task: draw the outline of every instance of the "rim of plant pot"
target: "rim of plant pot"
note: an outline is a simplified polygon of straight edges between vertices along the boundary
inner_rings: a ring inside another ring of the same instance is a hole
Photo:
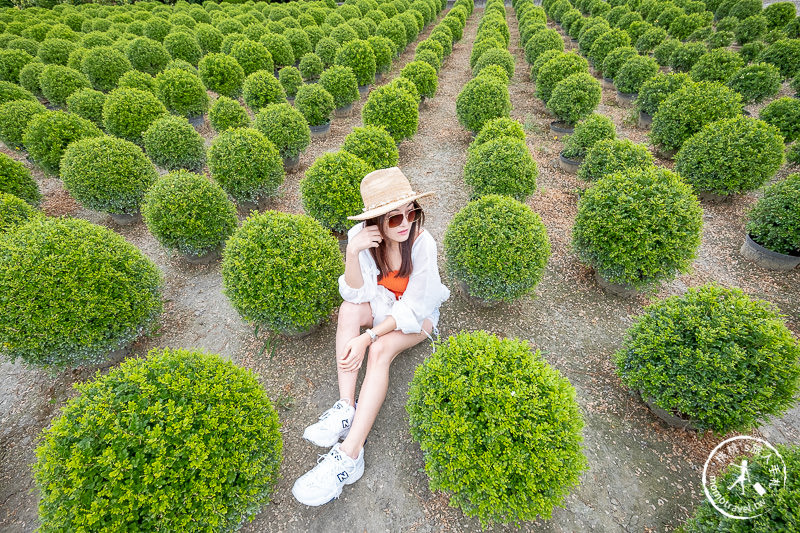
[[[319,82],[319,79],[317,78],[311,78],[303,81],[306,84],[315,84]]]
[[[426,105],[426,97],[427,96],[423,95],[420,97],[420,101],[418,105],[418,108],[424,108]]]
[[[640,110],[639,113],[638,124],[640,128],[649,128],[652,123],[652,116],[644,111]]]
[[[383,80],[384,74],[381,72],[376,72],[374,80],[375,80],[375,83],[381,82]]]
[[[221,250],[219,246],[201,255],[191,254],[183,254],[184,259],[191,264],[199,265],[203,265],[208,264],[217,260],[221,257]]]
[[[615,89],[614,85],[613,78],[611,78],[603,76],[602,81],[604,89],[605,88],[610,89]]]
[[[715,204],[727,202],[731,199],[732,195],[724,195],[707,191],[697,191],[696,195],[702,202]]]
[[[623,284],[613,283],[604,278],[596,269],[594,275],[597,284],[607,292],[619,296],[629,298],[637,295],[640,292],[634,287],[627,284]]]
[[[572,125],[560,120],[556,120],[550,122],[550,133],[560,135],[567,134],[574,134],[574,124]]]
[[[187,117],[188,120],[193,127],[197,129],[203,126],[205,122],[205,115],[203,114],[196,115]]]
[[[345,106],[339,107],[334,109],[334,113],[335,117],[340,118],[346,118],[350,117],[353,107],[352,103]]]
[[[752,113],[746,109],[743,108],[742,110],[742,114],[745,116],[750,117],[752,116]]]
[[[294,105],[295,98],[296,97],[287,95],[287,101],[290,105]]]
[[[683,429],[689,431],[697,432],[698,429],[689,418],[685,418],[676,412],[671,412],[658,406],[653,399],[645,395],[643,391],[639,390],[638,393],[643,402],[647,405],[650,411],[669,426],[674,428]]]
[[[559,164],[562,170],[563,170],[569,174],[576,175],[579,167],[583,163],[583,158],[578,158],[574,159],[568,158],[563,155],[563,150],[559,154]]]
[[[368,94],[370,89],[370,85],[359,85],[358,88],[359,93],[362,98]]]
[[[638,93],[624,93],[618,90],[616,92],[616,101],[620,107],[631,107],[638,96]]]
[[[138,210],[133,213],[127,214],[108,213],[114,222],[115,223],[120,226],[125,226],[135,224],[142,220],[140,211]]]
[[[310,126],[311,138],[325,138],[329,133],[331,123],[329,119],[325,124],[313,126]]]
[[[283,158],[283,162],[284,170],[288,172],[293,170],[299,166],[300,154],[297,154],[296,156]]]
[[[676,149],[665,150],[660,146],[656,146],[656,156],[662,159],[673,160],[678,150]]]
[[[458,285],[461,292],[467,300],[476,305],[483,308],[489,308],[496,307],[503,302],[499,300],[488,300],[476,297],[471,294],[468,287],[464,281],[458,279]]]
[[[743,244],[740,249],[740,254],[747,259],[766,269],[788,271],[796,269],[800,264],[800,255],[783,254],[769,249],[759,244],[753,240],[749,233],[745,233],[745,239]]]

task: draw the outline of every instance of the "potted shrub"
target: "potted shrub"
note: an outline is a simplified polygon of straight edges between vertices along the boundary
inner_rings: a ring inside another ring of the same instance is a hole
[[[71,94],[67,99],[66,103],[67,111],[74,114],[91,121],[102,128],[103,125],[102,112],[106,97],[105,93],[88,88],[83,88]]]
[[[531,67],[530,72],[530,77],[531,81],[536,81],[538,74],[542,67],[552,59],[559,57],[566,53],[556,50],[547,50],[539,55],[536,60]]]
[[[383,127],[375,126],[355,127],[346,137],[342,146],[342,150],[350,153],[360,158],[373,170],[393,167],[398,165],[399,159],[399,152],[396,144],[391,136]]]
[[[647,169],[653,165],[654,160],[652,155],[645,145],[635,143],[628,139],[604,139],[596,142],[588,151],[577,173],[579,178],[586,181],[596,181],[605,175],[629,169]]]
[[[245,319],[280,333],[296,335],[306,333],[328,317],[341,300],[338,290],[338,277],[344,273],[344,264],[336,237],[309,216],[268,211],[263,213],[251,215],[227,241],[223,252],[222,273],[224,291],[234,307]]]
[[[557,83],[547,103],[547,107],[560,121],[551,122],[551,133],[572,133],[575,123],[590,115],[598,106],[602,97],[602,89],[599,82],[587,72],[581,72],[570,76]]]
[[[509,94],[506,85],[493,77],[478,77],[467,82],[457,96],[456,105],[456,112],[460,123],[467,129],[476,134],[480,131],[486,122],[494,118],[509,116],[511,107]]]
[[[650,136],[651,141],[669,156],[679,149],[686,140],[699,131],[708,123],[727,118],[733,118],[741,115],[742,107],[741,96],[729,88],[716,82],[688,83],[669,96],[662,102],[653,118]]]
[[[97,137],[103,135],[100,129],[90,121],[62,111],[47,111],[36,115],[31,119],[23,136],[23,143],[31,159],[37,163],[48,174],[58,175],[60,162],[65,149],[70,143],[84,138]]]
[[[23,145],[23,135],[28,125],[34,116],[48,111],[44,106],[37,101],[25,100],[14,100],[0,105],[0,140],[12,149],[21,149]]]
[[[204,139],[185,118],[170,115],[166,115],[153,122],[145,132],[143,138],[143,144],[146,154],[155,164],[168,170],[172,170],[180,168],[199,171],[205,166],[206,154]]]
[[[45,64],[38,61],[32,61],[26,65],[20,70],[19,77],[19,85],[27,91],[37,96],[43,96],[42,93],[40,83],[40,76],[46,66]]]
[[[371,93],[362,109],[362,120],[365,125],[380,126],[385,128],[397,143],[416,134],[418,123],[418,103],[414,95],[395,86],[387,85],[378,88]]]
[[[588,72],[588,64],[585,59],[574,53],[570,52],[555,57],[540,67],[536,75],[536,83],[535,96],[543,100],[545,104],[549,101],[551,94],[557,83],[573,74],[584,72]]]
[[[101,46],[88,50],[85,54],[81,63],[81,70],[87,77],[94,88],[100,91],[109,91],[115,88],[120,77],[126,72],[132,69],[132,65],[124,53],[114,48],[109,46]]]
[[[446,268],[451,279],[457,280],[466,294],[481,303],[490,304],[513,301],[532,292],[542,277],[550,252],[550,246],[545,226],[538,215],[526,205],[510,197],[492,194],[484,196],[471,202],[457,213],[447,228],[443,242]]]
[[[298,68],[303,78],[307,82],[311,82],[317,80],[322,73],[324,69],[322,61],[318,55],[312,52],[309,52],[301,57]]]
[[[261,109],[255,118],[254,127],[262,133],[277,149],[287,170],[295,168],[299,163],[299,155],[311,143],[310,128],[302,113],[287,103],[269,105]]]
[[[720,30],[714,32],[708,37],[707,42],[710,49],[726,48],[731,45],[734,38],[733,32],[727,31],[718,31]]]
[[[700,244],[702,228],[702,210],[690,186],[682,181],[678,175],[667,169],[650,166],[644,169],[635,167],[602,176],[579,200],[578,212],[572,234],[572,244],[580,260],[593,268],[598,282],[611,292],[625,295],[675,277],[677,273],[687,272]]]
[[[308,84],[301,87],[298,92],[296,97],[295,104],[296,109],[302,113],[305,118],[309,123],[312,137],[317,137],[322,138],[326,137],[330,129],[330,116],[334,108],[334,104],[333,97],[321,86],[317,84]]]
[[[423,103],[425,98],[433,98],[436,92],[438,85],[438,76],[436,70],[428,64],[420,61],[411,61],[400,71],[400,76],[409,79],[414,83]]]
[[[130,42],[127,48],[127,56],[133,68],[154,76],[159,72],[164,69],[171,59],[169,52],[165,49],[162,43],[146,37],[139,37]]]
[[[367,41],[357,40],[344,44],[337,53],[334,64],[350,67],[355,75],[362,95],[366,94],[366,86],[374,82],[376,67],[375,56],[370,45]]]
[[[329,37],[323,37],[318,42],[315,48],[315,52],[323,62],[326,67],[331,67],[334,63],[336,55],[341,46],[339,43]]]
[[[160,272],[154,263],[137,248],[115,232],[81,219],[38,217],[20,226],[0,239],[0,292],[16,296],[0,300],[0,337],[6,357],[13,361],[19,359],[27,365],[55,369],[102,363],[114,351],[126,346],[157,323],[162,309]]]
[[[800,384],[800,348],[775,308],[768,302],[750,299],[740,289],[726,289],[712,284],[697,289],[691,288],[682,296],[672,296],[648,306],[645,312],[627,332],[623,348],[615,354],[617,371],[626,387],[641,391],[642,397],[654,405],[688,421],[694,427],[701,430],[711,430],[720,435],[733,431],[745,432],[771,416],[778,416],[795,403],[794,397]]]
[[[777,171],[783,162],[783,141],[778,129],[760,120],[743,116],[710,123],[683,144],[675,159],[676,163],[675,170],[705,198],[711,200],[755,190],[768,181]]]
[[[34,61],[34,57],[26,51],[19,49],[6,49],[0,51],[0,81],[5,81],[13,83],[20,83],[20,71],[27,65]],[[38,63],[45,63],[39,60]]]
[[[73,93],[82,88],[89,88],[91,85],[88,79],[83,73],[65,66],[52,64],[45,66],[39,78],[39,82],[43,95],[53,106],[60,107],[64,107],[66,103],[66,99]]]
[[[603,34],[595,40],[587,55],[598,68],[602,68],[606,56],[613,50],[620,47],[626,47],[631,45],[631,40],[629,34],[623,30],[619,29],[611,29]]]
[[[0,192],[6,193],[24,201],[34,207],[39,206],[42,197],[37,184],[27,167],[21,163],[4,154],[0,154]]]
[[[560,153],[560,165],[563,170],[571,174],[576,174],[579,166],[588,151],[598,142],[604,140],[616,138],[616,129],[612,120],[604,115],[593,114],[577,124],[574,129],[574,133],[567,138],[564,144],[564,148]]]
[[[285,177],[280,154],[274,144],[258,130],[251,128],[228,129],[215,138],[209,150],[208,164],[211,175],[230,196],[239,204],[253,204],[264,198],[276,194]]]
[[[375,82],[380,81],[385,73],[390,71],[395,50],[393,42],[388,38],[376,35],[369,36],[367,41],[371,48],[375,57],[376,63],[376,73]],[[435,45],[441,49],[441,45],[435,42]],[[442,59],[439,56],[438,63],[440,64]],[[418,45],[417,52],[420,51]],[[434,46],[433,44],[428,46]]]
[[[573,388],[560,372],[547,364],[538,351],[532,352],[527,342],[514,339],[502,339],[481,330],[448,338],[416,371],[410,386],[407,409],[412,438],[421,445],[431,490],[443,490],[450,494],[450,504],[459,507],[468,515],[478,517],[484,526],[494,522],[510,522],[550,518],[555,507],[559,506],[587,468],[587,462],[581,448],[583,422]],[[482,460],[490,448],[493,461]],[[543,427],[550,428],[546,433],[535,430]]]
[[[243,90],[243,98],[246,104],[253,113],[257,113],[262,108],[274,103],[282,103],[287,101],[287,94],[281,82],[270,72],[261,70],[251,74],[245,79]],[[294,67],[286,67],[280,71],[283,72],[285,69]],[[296,76],[299,78],[299,71]]]
[[[296,63],[304,54],[314,51],[306,32],[299,28],[287,27],[283,33],[292,48],[294,58]]]
[[[219,53],[209,53],[200,60],[198,67],[198,71],[201,79],[206,88],[220,95],[235,98],[241,93],[245,77],[244,71],[237,61],[232,57],[228,55]]]
[[[506,72],[509,79],[512,78],[515,70],[514,65],[514,58],[509,51],[504,48],[492,48],[482,54],[473,69],[473,76],[477,76],[483,69],[491,65],[497,65],[503,68]]]
[[[743,256],[762,267],[778,270],[791,270],[800,265],[800,174],[791,174],[785,179],[765,188],[763,195],[748,213],[745,240],[740,251]]]
[[[294,99],[299,89],[303,84],[303,80],[302,75],[298,69],[292,66],[288,66],[280,69],[278,73],[278,79],[286,95],[290,102]]]
[[[663,28],[653,27],[644,32],[637,40],[635,43],[635,47],[638,52],[642,54],[648,54],[653,51],[667,39],[667,33]]]
[[[693,66],[708,50],[704,43],[696,42],[690,42],[677,45],[670,57],[669,65],[674,71],[683,72],[689,72]]]
[[[507,117],[499,117],[486,122],[482,129],[470,144],[468,150],[471,151],[475,149],[479,146],[489,141],[504,138],[518,139],[524,142],[526,138],[525,132],[521,124],[515,120]]]
[[[50,64],[66,66],[70,53],[77,48],[76,44],[64,39],[54,38],[47,38],[40,42],[37,53],[37,57],[46,64]]]
[[[691,81],[690,77],[686,74],[682,73],[659,73],[645,81],[640,88],[636,101],[636,108],[639,112],[639,127],[649,127],[652,122],[652,118],[658,110],[661,103],[669,96]]]
[[[230,128],[250,127],[250,119],[245,108],[235,100],[220,95],[214,102],[208,114],[210,124],[214,130],[218,133]]]
[[[253,73],[262,70],[272,73],[275,67],[271,54],[263,44],[249,39],[243,39],[234,43],[231,48],[229,55],[233,57],[241,66],[245,76],[248,76]]]
[[[769,45],[758,57],[758,61],[772,64],[779,68],[783,77],[788,79],[800,70],[800,40],[796,39],[781,39]]]
[[[727,83],[740,68],[745,64],[738,53],[723,49],[717,49],[709,52],[700,57],[691,68],[690,75],[694,81],[716,81],[722,83]]]
[[[157,95],[157,85],[154,77],[146,73],[136,70],[129,70],[120,77],[118,81],[118,87],[124,87],[138,89]]]
[[[800,99],[787,97],[782,97],[771,102],[760,111],[759,118],[772,125],[778,128],[783,136],[786,143],[791,142],[800,138]]]
[[[548,50],[564,51],[564,43],[562,37],[556,30],[550,29],[546,29],[538,32],[532,36],[525,44],[524,48],[525,58],[528,63],[533,65],[541,54]]]
[[[103,123],[107,132],[111,134],[138,144],[142,144],[142,136],[149,126],[158,118],[167,113],[165,106],[151,93],[135,89],[123,88],[118,88],[107,95],[103,109]]]
[[[613,81],[622,65],[629,59],[637,54],[636,49],[632,47],[628,46],[626,47],[618,47],[607,54],[602,64],[602,72],[604,87],[614,89]]]
[[[32,219],[43,216],[41,212],[23,200],[12,194],[5,193],[0,191],[0,238],[7,231]]]
[[[504,137],[493,140],[489,140],[469,151],[464,170],[464,180],[472,189],[472,199],[489,194],[500,194],[510,196],[520,201],[524,201],[535,192],[538,173],[538,168],[529,151],[525,141],[509,137]]]
[[[336,116],[342,118],[350,116],[352,109],[353,103],[359,99],[358,84],[355,76],[349,67],[334,65],[325,70],[320,77],[320,85],[331,94],[334,100],[335,112]]]
[[[146,192],[142,206],[142,215],[149,230],[165,248],[179,252],[191,263],[204,263],[218,258],[220,249],[225,241],[234,231],[238,225],[236,208],[219,185],[203,176],[182,170],[160,177]]]
[[[626,107],[630,107],[637,96],[639,90],[646,81],[656,75],[659,69],[655,60],[649,57],[636,55],[630,58],[622,65],[614,79],[617,90],[617,103],[621,106]]]
[[[188,118],[193,125],[202,125],[203,117],[208,108],[209,98],[205,87],[197,75],[179,68],[170,68],[159,73],[156,77],[156,94],[168,110],[173,114]]]
[[[676,49],[682,45],[677,39],[672,39],[668,38],[653,49],[653,56],[662,69],[671,65],[671,58]]]
[[[77,386],[80,396],[69,401],[44,435],[38,448],[34,476],[41,493],[40,521],[43,527],[79,528],[81,523],[116,524],[125,529],[183,529],[189,515],[200,529],[233,530],[267,503],[276,484],[282,457],[282,441],[278,416],[268,396],[254,374],[215,354],[170,348],[150,351],[146,359],[130,359],[109,373]],[[196,457],[204,457],[189,469],[165,466],[157,476],[151,474],[152,462],[132,459],[146,456],[163,465],[189,464]],[[119,477],[120,460],[110,459],[107,450],[126,450],[130,454],[125,462],[128,475]],[[126,505],[116,494],[136,494],[136,506]],[[82,443],[81,451],[65,454],[77,441]],[[178,402],[182,405],[177,409],[156,408]],[[187,457],[186,443],[193,443],[193,456]],[[97,502],[91,506],[79,504],[87,498]],[[230,449],[229,442],[238,442],[236,449]],[[213,415],[208,413],[208,406],[214,406]],[[202,492],[203,498],[189,497]]]

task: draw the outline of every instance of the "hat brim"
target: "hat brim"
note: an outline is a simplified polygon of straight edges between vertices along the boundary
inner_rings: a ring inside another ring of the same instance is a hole
[[[413,195],[364,212],[358,215],[346,217],[350,220],[362,221],[380,216],[405,205],[417,199],[433,196],[435,193],[431,191]]]

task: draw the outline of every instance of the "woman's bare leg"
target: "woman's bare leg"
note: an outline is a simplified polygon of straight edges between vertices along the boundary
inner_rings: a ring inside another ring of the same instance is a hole
[[[388,389],[389,369],[394,358],[403,351],[417,344],[427,338],[426,333],[406,334],[396,330],[380,337],[370,346],[367,362],[366,374],[360,390],[358,407],[347,437],[340,445],[340,449],[352,458],[357,458],[369,432],[372,427],[384,400]],[[426,319],[423,325],[423,330],[430,333],[432,329],[432,322]]]
[[[354,304],[349,302],[343,302],[339,310],[336,338],[336,355],[339,392],[339,398],[349,400],[351,406],[354,405],[355,392],[358,370],[351,372],[344,371],[339,368],[338,363],[347,342],[359,335],[361,326],[371,326],[373,322],[371,307],[369,303]]]

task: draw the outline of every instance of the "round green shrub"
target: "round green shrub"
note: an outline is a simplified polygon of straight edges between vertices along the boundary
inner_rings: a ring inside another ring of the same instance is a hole
[[[743,19],[736,27],[734,31],[737,42],[741,45],[757,40],[767,32],[767,19],[761,15],[755,15]]]
[[[493,522],[513,522],[551,517],[553,510],[579,482],[580,475],[588,466],[581,448],[583,422],[573,386],[524,341],[500,338],[481,331],[449,337],[416,371],[410,387],[406,409],[409,414],[411,435],[422,447],[431,490],[443,490],[450,494],[450,504],[459,507],[469,516],[478,516],[483,526]]]
[[[121,76],[118,81],[118,87],[123,87],[136,89],[152,93],[152,94],[157,95],[157,85],[154,77],[146,73],[136,70],[131,70]]]
[[[393,138],[383,127],[372,126],[356,127],[346,136],[341,150],[351,153],[364,161],[372,170],[393,167],[398,165],[399,157],[399,152]]]
[[[146,194],[142,206],[142,215],[149,230],[163,246],[185,255],[200,256],[219,248],[236,229],[238,225],[236,208],[219,185],[203,176],[180,169],[159,178]]]
[[[569,52],[555,57],[540,67],[536,76],[536,81],[535,96],[547,103],[557,83],[573,74],[585,72],[588,73],[588,62],[582,57],[573,52]]]
[[[280,69],[278,75],[278,79],[288,98],[293,98],[296,96],[297,92],[304,82],[303,81],[302,75],[298,69],[292,66],[288,66]]]
[[[230,128],[250,127],[250,119],[245,108],[235,100],[224,96],[221,96],[216,99],[209,112],[208,117],[212,127],[215,131],[220,132]]]
[[[44,63],[37,61],[32,61],[24,66],[19,73],[19,85],[27,91],[38,96],[43,96],[41,91],[40,80],[41,73],[42,73],[46,66]]]
[[[362,110],[362,118],[364,125],[380,126],[385,128],[397,143],[416,134],[418,123],[418,104],[415,96],[395,86],[388,85],[378,88],[371,92]]]
[[[40,60],[46,64],[50,64],[66,66],[70,53],[78,47],[73,43],[63,39],[52,38],[50,39],[45,39],[40,45],[38,49],[37,56]]]
[[[602,67],[605,57],[613,50],[620,47],[626,47],[631,45],[631,40],[628,33],[619,29],[611,29],[604,33],[594,41],[591,48],[588,53],[588,57],[592,60],[595,65]]]
[[[42,213],[23,200],[11,194],[0,192],[0,237],[6,232],[14,227],[25,223],[34,218],[42,217]]]
[[[709,36],[707,40],[710,49],[728,48],[731,44],[735,35],[731,32],[723,31],[716,31]]]
[[[89,80],[85,75],[78,71],[61,65],[50,64],[45,66],[40,76],[39,81],[43,96],[51,103],[56,106],[64,107],[69,96],[81,88],[87,88],[91,86]]]
[[[783,77],[788,78],[792,77],[800,71],[800,40],[796,39],[781,39],[768,46],[761,54],[758,58],[758,62],[764,62],[772,64],[779,68]]]
[[[773,65],[766,63],[756,63],[744,67],[738,70],[728,82],[728,86],[742,95],[744,103],[757,103],[762,101],[767,98],[777,95],[781,86],[781,77],[779,69]]]
[[[75,115],[61,111],[47,111],[33,116],[23,136],[23,143],[31,158],[47,173],[57,175],[59,171],[59,165],[63,152],[70,143],[85,138],[102,136],[102,132],[95,124],[90,121]]]
[[[118,88],[107,95],[103,109],[103,121],[106,131],[111,134],[138,144],[142,143],[142,136],[149,126],[158,118],[167,113],[167,108],[151,93],[135,89],[123,88]]]
[[[653,156],[645,145],[633,143],[630,139],[604,139],[596,142],[587,152],[583,163],[578,170],[578,177],[586,181],[596,181],[605,175],[630,169],[647,169],[653,165]]]
[[[652,166],[645,168],[632,168],[604,175],[586,191],[579,202],[577,215],[572,235],[573,246],[580,260],[594,268],[602,277],[611,282],[642,288],[673,278],[678,272],[687,272],[700,244],[702,228],[702,211],[691,187],[682,181],[675,172]]]
[[[654,50],[665,41],[667,37],[667,33],[663,28],[654,27],[649,29],[640,36],[635,43],[635,48],[639,53],[646,54]]]
[[[341,302],[337,281],[345,268],[336,238],[311,217],[272,211],[268,211],[248,218],[228,240],[223,254],[222,271],[224,290],[234,307],[246,319],[279,332],[293,332],[306,331],[329,316],[334,307]]]
[[[676,39],[667,39],[653,49],[653,56],[659,65],[663,67],[671,65],[671,58],[674,53],[682,44]]]
[[[318,55],[312,52],[309,52],[301,57],[298,68],[303,77],[304,80],[317,80],[324,69],[322,61]]]
[[[610,27],[603,19],[597,23],[591,26],[585,26],[580,35],[579,40],[579,49],[582,54],[588,54],[595,40],[605,33],[610,30]]]
[[[202,23],[197,25],[195,32],[195,36],[204,54],[212,52],[219,52],[222,41],[224,37],[222,33],[216,28],[210,24]]]
[[[727,118],[733,118],[741,115],[742,107],[741,96],[729,88],[717,82],[700,82],[698,83],[688,83],[670,95],[662,102],[653,118],[650,136],[651,141],[665,150],[677,150],[690,137],[699,131],[708,123]]]
[[[489,141],[502,138],[518,139],[524,142],[527,139],[522,125],[517,121],[507,117],[501,117],[487,121],[481,130],[470,144],[469,149],[471,151],[483,144]]]
[[[360,98],[357,81],[352,69],[343,66],[335,65],[325,70],[320,77],[319,84],[333,96],[335,108],[345,107],[352,104]]]
[[[237,61],[231,56],[219,53],[210,53],[203,57],[199,62],[198,70],[202,81],[206,88],[217,93],[222,96],[235,97],[239,95],[242,91],[242,86],[245,79],[244,71]]]
[[[800,100],[796,98],[783,97],[771,102],[760,111],[759,118],[771,125],[779,129],[786,143],[800,139]]]
[[[602,64],[602,74],[604,78],[614,79],[621,68],[627,61],[629,59],[637,55],[636,49],[629,46],[616,48],[607,54]]]
[[[173,59],[181,59],[186,61],[193,65],[197,65],[203,54],[202,50],[194,35],[186,31],[179,31],[168,34],[163,41],[163,45]]]
[[[37,101],[25,100],[13,100],[0,105],[0,140],[10,148],[15,149],[21,149],[23,145],[23,135],[31,119],[36,115],[45,112],[46,108]]]
[[[376,65],[375,56],[370,45],[367,41],[356,40],[347,43],[342,46],[337,53],[335,59],[335,64],[350,67],[355,75],[359,85],[366,85],[371,84],[374,80],[376,69]]]
[[[457,96],[456,105],[456,112],[460,123],[466,128],[474,132],[479,132],[487,121],[500,117],[508,117],[511,109],[510,98],[506,85],[492,77],[478,77],[467,82]]]
[[[740,51],[740,55],[745,63],[749,63],[755,61],[758,56],[767,48],[767,44],[761,41],[756,41],[743,45]]]
[[[616,136],[616,128],[612,120],[606,116],[595,113],[575,125],[574,133],[568,137],[564,144],[562,155],[567,158],[574,159],[584,157],[589,150],[598,142],[603,140],[614,139]]]
[[[740,116],[735,118],[722,120],[707,124],[703,129],[685,142],[676,156],[675,170],[698,191],[707,191],[723,195],[744,193],[759,188],[775,174],[783,162],[783,140],[777,128],[757,119]]]
[[[117,214],[132,214],[137,212],[145,192],[158,176],[157,171],[138,146],[128,141],[109,136],[82,139],[72,143],[67,147],[61,160],[61,177],[71,195],[89,209]]]
[[[155,324],[161,312],[161,283],[159,269],[135,247],[113,231],[79,219],[38,217],[8,233],[0,241],[0,292],[16,297],[0,299],[0,344],[3,354],[12,360],[21,359],[26,365],[59,368],[102,362],[109,353],[128,344]]]
[[[244,100],[248,107],[255,112],[269,104],[286,102],[286,94],[281,84],[272,73],[263,70],[252,73],[245,79],[243,93]]]
[[[682,296],[672,296],[648,306],[645,312],[627,332],[623,348],[615,354],[617,372],[626,386],[639,391],[661,408],[676,411],[689,418],[698,429],[710,429],[719,434],[735,431],[746,431],[772,416],[780,415],[795,403],[794,396],[800,386],[800,348],[775,308],[766,301],[751,299],[738,289],[726,289],[712,284],[695,289],[691,288]]]
[[[359,189],[362,178],[372,170],[369,164],[350,152],[341,150],[323,154],[309,167],[300,183],[300,191],[304,210],[323,226],[337,232],[346,233],[353,223],[346,218],[360,210],[363,205]]]
[[[255,202],[260,198],[274,195],[284,180],[284,170],[280,154],[274,144],[258,130],[251,128],[239,128],[224,131],[214,139],[208,154],[208,165],[212,176],[236,202]]]
[[[464,180],[472,189],[472,197],[476,198],[490,194],[499,194],[513,197],[519,201],[523,201],[535,192],[538,169],[524,141],[516,138],[508,137],[503,137],[487,141],[475,147],[469,151],[467,161],[464,168]]]
[[[673,70],[680,72],[689,72],[697,61],[709,51],[704,43],[693,42],[683,43],[678,45],[670,56],[669,63]]]
[[[559,57],[566,53],[556,50],[546,50],[537,57],[536,61],[532,65],[530,71],[530,77],[532,81],[536,81],[540,70],[546,64],[552,59]]]
[[[717,49],[709,52],[700,57],[691,69],[690,74],[694,81],[715,81],[723,83],[727,83],[739,69],[743,67],[744,63],[740,56],[735,52],[723,49]]]
[[[124,53],[114,48],[105,46],[101,46],[90,49],[86,52],[81,63],[81,70],[87,77],[94,88],[100,91],[109,91],[117,87],[119,78],[126,72],[132,69],[132,65]]]
[[[388,38],[376,35],[372,35],[366,39],[371,48],[375,57],[376,67],[376,73],[381,73],[388,72],[391,68],[395,50],[394,43],[390,40]],[[441,63],[441,57],[438,62]],[[437,42],[436,45],[440,46]]]
[[[429,98],[433,98],[436,92],[438,85],[438,76],[436,70],[426,63],[419,61],[411,61],[400,71],[400,76],[410,79],[415,85],[419,95]],[[512,73],[513,71],[513,63],[512,65]]]
[[[445,265],[449,276],[465,284],[471,296],[488,301],[513,301],[531,292],[542,278],[550,250],[546,229],[539,216],[526,205],[507,196],[487,195],[471,202],[456,214],[446,231],[444,239]]]
[[[272,57],[275,67],[278,68],[294,64],[295,60],[293,49],[291,44],[285,36],[273,33],[268,33],[261,37],[260,41],[266,48]]]
[[[254,126],[277,148],[281,157],[285,159],[297,157],[310,143],[310,131],[308,123],[299,111],[287,103],[280,103],[266,106],[257,113]]]
[[[267,502],[277,482],[282,455],[282,442],[278,414],[254,374],[217,355],[180,349],[151,350],[146,359],[130,359],[106,375],[78,385],[80,396],[68,402],[61,414],[46,431],[37,452],[34,475],[42,495],[40,518],[44,529],[62,527],[75,530],[88,521],[101,528],[193,530],[232,531]],[[157,473],[153,472],[154,465],[164,465]],[[79,503],[91,498],[92,506]],[[128,473],[118,476],[121,467]]]
[[[9,51],[14,50],[21,50],[29,54],[32,58],[37,56],[39,44],[37,41],[21,37],[17,37],[8,41],[5,49]]]
[[[155,79],[157,96],[169,111],[175,115],[190,117],[202,115],[208,110],[209,98],[205,87],[197,75],[179,68],[169,68],[158,74]]]
[[[255,42],[249,39],[245,39],[235,43],[231,48],[230,55],[235,58],[244,71],[245,76],[249,75],[256,71],[263,70],[270,72],[274,71],[274,63],[271,54],[264,45],[259,42]]]
[[[782,254],[793,255],[800,255],[800,174],[795,173],[780,181],[764,189],[763,195],[748,213],[747,232],[754,241],[768,249]]]
[[[691,81],[688,75],[681,73],[663,73],[659,72],[642,84],[637,97],[636,104],[636,108],[652,116],[656,113],[660,105],[666,98]]]
[[[144,133],[143,138],[144,147],[148,157],[156,164],[166,169],[171,170],[180,168],[192,170],[201,170],[205,164],[206,156],[204,140],[186,118],[169,115],[165,115],[155,120]]]
[[[326,67],[333,65],[337,54],[340,47],[339,43],[328,37],[323,37],[318,42],[315,48],[315,52],[322,60]]]
[[[32,177],[30,172],[25,165],[13,159],[5,154],[0,153],[0,192],[13,196],[26,202],[32,206],[38,206],[41,200],[41,195],[37,183]]]
[[[618,91],[624,93],[637,93],[643,84],[657,73],[659,69],[657,62],[653,59],[647,56],[636,55],[631,57],[622,65],[614,78],[614,82]]]
[[[785,1],[783,2],[777,2],[765,7],[761,14],[767,19],[768,28],[782,28],[789,24],[792,20],[796,18],[796,9],[792,2]]]
[[[304,30],[297,28],[287,28],[283,35],[284,35],[291,45],[295,61],[299,61],[300,58],[307,53],[312,52],[313,48],[307,34],[306,34]]]
[[[163,41],[164,37],[168,34],[171,28],[171,24],[166,20],[159,17],[152,17],[145,22],[144,33],[143,31],[144,36],[152,40],[159,42]]]
[[[0,50],[0,81],[5,81],[15,83],[20,83],[20,71],[27,65],[34,61],[34,57],[30,54],[20,49],[8,49],[4,50]]]
[[[351,41],[359,39],[359,35],[350,25],[346,24],[342,24],[335,27],[329,36],[336,41],[341,45]]]
[[[556,84],[547,103],[547,108],[551,111],[561,120],[569,124],[574,124],[590,115],[598,106],[602,97],[602,89],[599,82],[587,72],[581,72],[569,76]]]
[[[492,65],[498,65],[504,69],[509,79],[513,77],[514,71],[514,57],[505,49],[493,48],[483,53],[473,69],[473,75],[476,76],[484,69]]]
[[[443,25],[439,25],[429,34],[429,39],[436,41],[443,47],[443,57],[448,57],[452,52],[453,43],[452,34],[447,27]],[[404,48],[404,46],[400,46],[397,50],[396,54]]]
[[[88,88],[77,90],[67,98],[66,105],[68,111],[81,117],[91,121],[100,127],[103,126],[102,112],[106,96],[104,93]]]
[[[295,100],[295,108],[302,113],[310,126],[321,126],[330,123],[330,115],[334,109],[334,101],[332,96],[320,84],[304,84],[298,91]]]
[[[128,46],[127,51],[127,56],[133,68],[154,76],[166,67],[171,58],[169,53],[160,42],[145,37],[141,37],[133,40]]]
[[[546,29],[536,33],[525,43],[524,50],[525,58],[528,63],[532,65],[538,58],[541,54],[548,50],[564,51],[564,42],[560,35],[556,30],[550,29]]]

